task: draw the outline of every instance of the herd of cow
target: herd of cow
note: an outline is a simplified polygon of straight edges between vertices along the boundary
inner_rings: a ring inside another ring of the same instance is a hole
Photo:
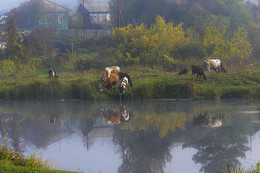
[[[225,68],[224,68],[222,63],[221,60],[217,59],[207,59],[205,60],[204,60],[200,66],[195,65],[191,65],[192,75],[197,74],[197,76],[196,80],[197,80],[199,76],[200,77],[202,76],[204,80],[207,80],[206,76],[204,72],[204,71],[208,71],[209,74],[211,69],[212,70],[213,70],[218,73],[221,72],[226,72]],[[179,72],[179,75],[183,74],[187,74],[188,70],[188,69],[184,68],[186,69],[183,69],[183,70]]]
[[[118,83],[120,83],[119,94],[121,99],[122,94],[124,94],[125,90],[128,86],[128,85],[133,86],[133,83],[129,74],[128,73],[120,72],[120,67],[116,66],[112,66],[110,67],[106,67],[103,74],[102,79],[104,81],[102,85],[98,85],[101,92],[106,88],[109,90],[111,90],[113,86],[117,86]],[[201,65],[191,65],[191,67],[192,75],[197,74],[197,76],[196,80],[200,77],[202,76],[204,80],[207,80],[206,76],[204,72],[204,71],[208,71],[209,74],[211,69],[218,73],[221,72],[226,72],[225,68],[223,66],[222,62],[218,59],[208,59],[203,61]],[[50,67],[49,72],[49,78],[52,79],[58,78],[54,69]],[[179,75],[183,74],[187,74],[188,70],[188,69],[185,68],[179,72]]]
[[[133,83],[129,74],[128,73],[120,72],[120,67],[116,66],[112,66],[110,67],[106,67],[103,74],[102,79],[104,82],[103,84],[99,86],[101,93],[105,87],[106,88],[109,90],[111,90],[113,86],[117,86],[117,85],[120,81],[120,85],[119,89],[120,93],[119,94],[121,99],[122,93],[123,95],[125,90],[129,84],[132,88],[133,84]]]

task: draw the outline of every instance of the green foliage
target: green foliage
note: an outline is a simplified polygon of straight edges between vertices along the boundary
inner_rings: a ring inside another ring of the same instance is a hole
[[[238,30],[233,32],[233,37],[231,38],[230,47],[230,57],[239,57],[246,58],[250,56],[252,51],[252,46],[248,39],[248,34],[247,30],[243,27],[239,27]]]
[[[49,53],[53,51],[53,41],[52,39],[54,35],[54,30],[50,28],[46,28],[45,27],[41,28],[38,28],[34,29],[30,35],[24,40],[25,54],[26,59],[33,58],[38,58],[47,56],[47,54],[51,54]]]
[[[23,58],[24,51],[23,48],[21,41],[23,39],[21,34],[19,34],[17,26],[17,22],[19,22],[18,17],[18,13],[15,11],[17,10],[11,10],[10,15],[8,18],[7,26],[5,35],[7,38],[7,44],[6,55],[8,59],[14,59],[12,60],[21,59]]]
[[[253,53],[256,57],[260,57],[260,36],[259,38],[260,33],[260,12],[259,15],[259,22],[257,23],[255,23],[251,22],[250,24],[249,33],[249,37],[251,41],[253,49],[253,51],[252,49]]]
[[[17,151],[14,151],[9,148],[6,137],[6,132],[3,132],[1,137],[2,141],[2,144],[0,144],[0,165],[3,164],[8,164],[18,166],[22,166],[34,168],[48,169],[49,168],[47,164],[42,162],[41,158],[39,159],[35,157],[35,154],[30,155],[28,158],[26,158]]]
[[[68,16],[68,22],[69,28],[78,29],[84,28],[83,27],[83,16],[78,13],[74,13],[74,14]]]

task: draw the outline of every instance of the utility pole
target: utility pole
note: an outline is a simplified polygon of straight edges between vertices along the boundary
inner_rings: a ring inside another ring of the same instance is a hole
[[[83,6],[83,23],[84,35],[84,39],[85,37],[85,0],[83,0],[83,4],[82,2]]]
[[[120,0],[118,0],[118,27],[120,27],[120,13],[121,15],[120,8]]]

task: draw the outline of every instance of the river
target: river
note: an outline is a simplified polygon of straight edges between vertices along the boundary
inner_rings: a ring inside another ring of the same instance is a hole
[[[43,160],[48,162],[49,166],[54,169],[94,173],[102,172],[107,173],[120,172],[118,173],[175,172],[210,173],[226,171],[228,166],[233,168],[238,167],[249,169],[260,160],[260,100],[235,99],[231,100],[199,100],[195,101],[189,100],[156,100],[121,102],[117,101],[105,102],[59,101],[0,101],[0,132],[7,132],[7,140],[12,149],[19,149],[26,157],[34,153],[38,157],[42,156]]]

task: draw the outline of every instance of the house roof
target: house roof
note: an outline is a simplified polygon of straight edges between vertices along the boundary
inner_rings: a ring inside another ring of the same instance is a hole
[[[43,0],[41,1],[42,3],[40,8],[40,12],[67,12],[70,10],[62,6],[48,0]],[[31,1],[27,2],[21,6],[17,8],[18,11],[24,7],[27,7],[25,6],[29,7],[31,2],[32,3],[36,0],[29,0]],[[38,2],[40,2],[39,0]]]
[[[53,2],[47,0],[43,0],[44,4],[42,9],[41,12],[67,12],[70,11],[66,8]]]
[[[92,12],[110,12],[109,3],[109,1],[99,1],[97,2],[93,1],[89,1],[84,4],[84,5],[87,11],[91,13]]]

